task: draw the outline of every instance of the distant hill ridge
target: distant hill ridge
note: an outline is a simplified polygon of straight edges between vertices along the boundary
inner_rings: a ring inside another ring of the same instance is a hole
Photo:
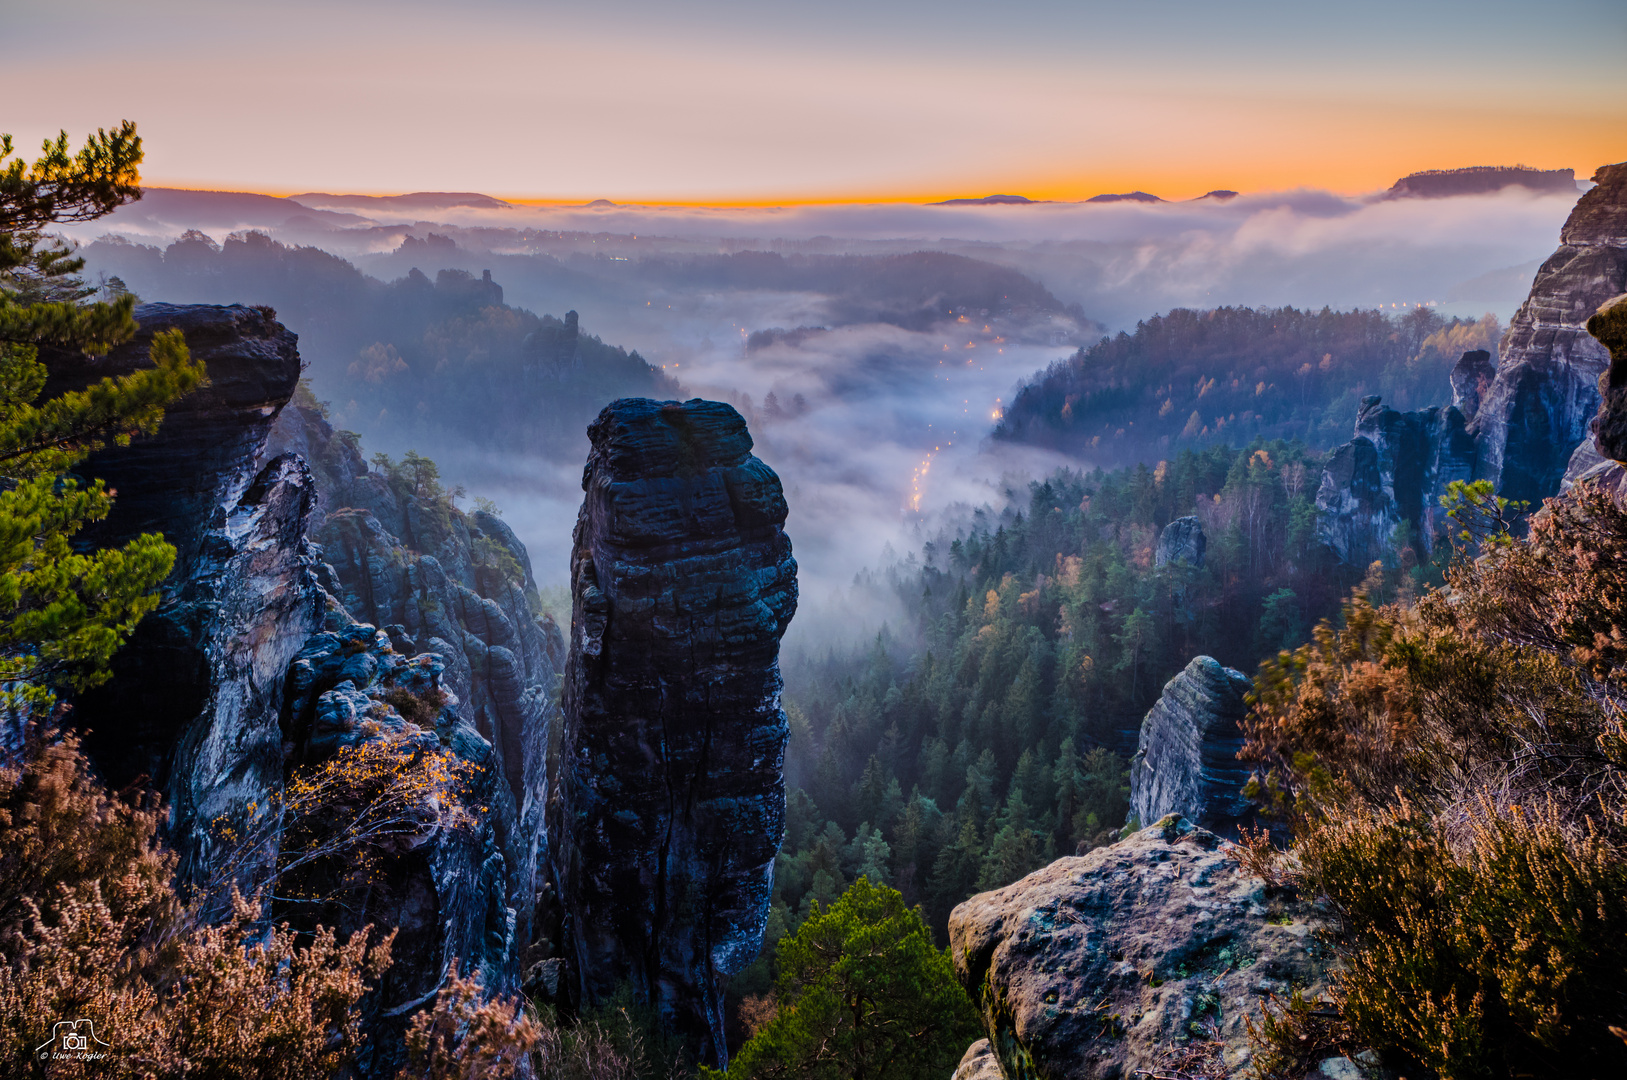
[[[1455,169],[1421,171],[1399,179],[1386,193],[1387,198],[1417,197],[1434,198],[1491,193],[1513,186],[1520,186],[1536,192],[1577,193],[1573,168],[1542,170],[1522,165],[1508,166],[1478,166]]]
[[[311,192],[290,197],[292,201],[315,208],[324,209],[340,208],[354,210],[379,209],[402,210],[426,210],[458,208],[500,209],[510,207],[510,203],[484,194],[471,192],[418,192],[395,195],[366,195]]]

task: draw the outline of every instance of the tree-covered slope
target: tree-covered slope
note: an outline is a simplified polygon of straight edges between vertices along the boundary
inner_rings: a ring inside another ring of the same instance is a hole
[[[1091,461],[1124,464],[1170,456],[1183,447],[1243,443],[1256,438],[1297,438],[1323,450],[1347,439],[1360,399],[1374,393],[1403,410],[1441,403],[1449,371],[1465,349],[1495,349],[1500,330],[1494,317],[1469,322],[1444,320],[1426,308],[1414,308],[1396,320],[1376,311],[1305,311],[1288,309],[1221,308],[1205,311],[1177,309],[1138,323],[1135,332],[1104,339],[1039,373],[1020,389],[997,427],[995,437],[1089,455]]]
[[[678,385],[641,357],[579,332],[575,317],[557,318],[506,305],[500,283],[456,269],[441,269],[432,279],[415,267],[396,280],[383,282],[319,248],[286,246],[257,231],[233,235],[220,244],[193,230],[164,249],[107,238],[83,249],[88,262],[109,280],[145,296],[185,302],[265,304],[276,309],[287,324],[298,328],[314,391],[332,403],[333,421],[385,446],[406,446],[418,439],[441,445],[448,435],[499,450],[575,449],[584,428],[607,402],[621,396],[675,397]]]

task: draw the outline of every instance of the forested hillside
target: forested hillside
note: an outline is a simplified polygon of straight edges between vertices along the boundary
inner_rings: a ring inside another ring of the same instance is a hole
[[[85,247],[84,255],[106,278],[104,289],[181,302],[264,304],[297,329],[315,390],[331,402],[334,423],[396,444],[447,432],[497,450],[572,449],[604,402],[620,396],[676,397],[679,386],[638,355],[579,332],[575,317],[557,318],[507,306],[500,284],[458,269],[439,269],[433,281],[416,267],[388,284],[364,274],[350,263],[317,248],[285,246],[257,231],[231,235],[222,244],[194,229],[163,249],[108,237]],[[437,256],[431,245],[418,244],[425,259]]]
[[[1172,461],[1109,472],[1062,471],[1031,485],[1004,510],[980,510],[965,527],[864,587],[896,593],[909,620],[854,651],[787,658],[786,700],[792,723],[787,836],[778,867],[769,942],[797,926],[815,898],[826,904],[860,875],[891,884],[924,910],[940,935],[953,905],[977,891],[1006,884],[1051,859],[1115,839],[1127,814],[1127,760],[1139,721],[1167,681],[1196,654],[1206,653],[1252,674],[1262,659],[1299,645],[1316,621],[1334,612],[1361,574],[1337,565],[1315,538],[1314,487],[1321,459],[1298,443],[1277,442],[1182,452]],[[1179,561],[1155,565],[1160,528],[1185,514],[1199,517],[1208,540],[1202,567]],[[767,988],[769,949],[736,989],[749,996]],[[1391,574],[1392,584],[1425,575],[1408,557]]]
[[[1041,372],[1019,390],[996,430],[995,437],[1089,455],[1092,461],[1122,464],[1168,457],[1184,447],[1243,443],[1256,438],[1297,438],[1320,450],[1347,440],[1361,398],[1376,393],[1396,409],[1409,410],[1443,402],[1450,368],[1466,349],[1494,350],[1501,330],[1493,315],[1476,321],[1445,320],[1427,308],[1414,308],[1395,319],[1377,311],[1222,308],[1205,311],[1179,309],[1139,322],[1134,333],[1104,339]]]

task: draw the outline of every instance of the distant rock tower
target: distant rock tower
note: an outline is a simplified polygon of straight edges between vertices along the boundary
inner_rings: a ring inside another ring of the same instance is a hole
[[[1131,762],[1130,818],[1146,828],[1170,814],[1180,815],[1222,836],[1237,839],[1240,825],[1255,823],[1255,807],[1241,794],[1249,772],[1236,758],[1243,741],[1241,724],[1247,713],[1245,695],[1251,687],[1247,677],[1207,656],[1198,656],[1165,685],[1161,696],[1142,722],[1138,748]]]
[[[589,428],[590,448],[572,554],[573,636],[566,670],[556,856],[564,908],[565,997],[582,1007],[607,998],[624,985],[657,1009],[706,1063],[727,1065],[722,1006],[726,979],[750,963],[760,949],[770,903],[774,858],[783,837],[785,801],[783,765],[789,727],[780,702],[779,644],[797,603],[796,565],[783,525],[788,510],[777,475],[754,455],[744,419],[726,403],[621,399],[609,405]]]

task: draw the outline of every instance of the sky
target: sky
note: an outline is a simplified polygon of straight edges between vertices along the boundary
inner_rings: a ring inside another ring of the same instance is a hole
[[[1179,199],[1217,188],[1254,191],[1317,187],[1351,195],[1380,189],[1411,170],[1511,163],[1576,168],[1579,177],[1627,155],[1627,7],[1618,0],[1314,3],[1273,0],[1110,0],[824,0],[817,4],[764,0],[602,0],[596,4],[478,0],[453,5],[415,0],[260,1],[0,0],[0,60],[9,74],[0,123],[27,150],[61,127],[75,137],[129,117],[141,126],[148,184],[282,193],[476,190],[512,199],[728,204],[917,200],[1005,192],[1063,200],[1137,189]]]

